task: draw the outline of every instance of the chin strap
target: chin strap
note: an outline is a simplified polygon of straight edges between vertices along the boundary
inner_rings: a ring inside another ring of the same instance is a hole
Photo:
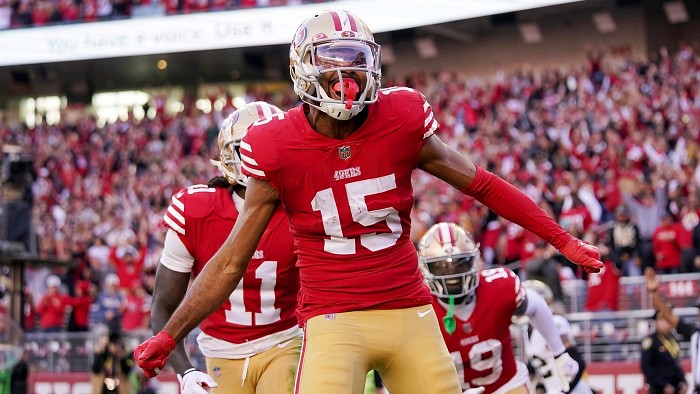
[[[450,334],[454,333],[456,329],[456,321],[454,318],[454,312],[455,298],[452,294],[449,297],[449,307],[446,314],[443,318],[443,324],[447,333]]]

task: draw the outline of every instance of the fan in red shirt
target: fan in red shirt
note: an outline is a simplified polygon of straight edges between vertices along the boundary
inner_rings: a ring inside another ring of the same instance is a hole
[[[652,239],[653,251],[656,259],[655,268],[657,272],[665,274],[678,273],[680,266],[680,245],[678,241],[677,229],[670,214],[666,213],[663,217],[660,226],[655,230]]]
[[[150,316],[150,301],[139,280],[131,283],[126,300],[126,307],[124,310],[122,318],[122,327],[126,332],[148,328],[148,319]]]
[[[56,275],[51,275],[46,279],[47,287],[47,291],[38,303],[37,310],[40,317],[39,325],[42,331],[47,332],[60,332],[62,329],[66,306],[66,299],[59,291],[59,287],[61,283],[60,279]]]
[[[143,247],[139,251],[132,246],[128,245],[117,248],[113,248],[110,255],[112,261],[115,267],[122,289],[128,289],[133,283],[140,282],[141,275],[145,261],[147,248]]]
[[[587,311],[593,312],[602,311],[617,311],[620,285],[619,283],[620,273],[619,268],[616,264],[610,257],[608,247],[603,245],[598,245],[601,255],[601,259],[605,265],[600,272],[588,274],[587,284],[588,286],[588,294],[584,308]]]
[[[90,306],[92,302],[92,298],[90,294],[90,283],[86,281],[80,281],[75,288],[75,297],[68,298],[67,302],[72,308],[72,318],[69,327],[69,331],[87,331],[89,328],[89,316]]]

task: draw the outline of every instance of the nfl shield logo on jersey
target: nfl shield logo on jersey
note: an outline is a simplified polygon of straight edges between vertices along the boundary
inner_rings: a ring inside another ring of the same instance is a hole
[[[463,331],[466,333],[471,333],[472,329],[471,324],[469,323],[467,323],[463,325]]]
[[[346,160],[347,159],[351,156],[351,153],[350,146],[342,146],[340,147],[339,148],[339,155],[340,159]]]
[[[216,377],[220,377],[222,372],[221,371],[220,367],[214,367],[212,371],[213,376]]]

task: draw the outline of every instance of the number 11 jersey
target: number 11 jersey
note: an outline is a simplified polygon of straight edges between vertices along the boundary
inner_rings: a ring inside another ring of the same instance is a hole
[[[416,249],[410,240],[410,213],[414,202],[411,174],[418,165],[424,140],[432,135],[438,126],[430,106],[420,92],[411,89],[395,87],[381,90],[377,102],[368,106],[369,113],[363,125],[344,140],[329,138],[314,131],[306,119],[303,106],[258,122],[251,127],[241,143],[242,170],[248,176],[266,181],[276,189],[289,218],[300,276],[299,316],[302,322],[317,315],[367,309],[388,309],[412,307],[430,303],[431,297],[418,269]]]

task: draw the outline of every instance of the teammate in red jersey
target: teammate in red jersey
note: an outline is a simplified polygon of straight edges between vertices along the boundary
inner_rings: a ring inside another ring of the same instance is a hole
[[[331,10],[317,13],[301,24],[290,47],[290,70],[295,90],[304,102],[300,107],[253,124],[241,144],[242,171],[250,177],[244,209],[226,242],[193,283],[193,288],[162,331],[136,348],[136,360],[142,367],[159,368],[165,364],[174,344],[224,300],[240,280],[270,217],[281,201],[289,217],[300,273],[299,317],[306,330],[296,387],[297,393],[360,393],[368,370],[378,369],[390,393],[461,393],[458,376],[434,315],[421,316],[432,300],[418,267],[416,251],[409,239],[412,202],[411,172],[419,167],[485,204],[497,213],[549,241],[569,259],[595,272],[601,264],[596,249],[569,235],[524,194],[506,182],[479,167],[433,135],[439,126],[427,101],[421,93],[401,86],[380,90],[380,48],[366,24],[348,12]]]
[[[421,270],[433,296],[432,306],[441,324],[442,334],[456,365],[465,393],[486,393],[521,393],[526,394],[529,377],[527,367],[515,359],[510,333],[511,318],[515,315],[527,316],[535,328],[543,337],[555,355],[556,374],[559,378],[563,392],[568,392],[568,381],[575,376],[579,366],[566,352],[552,314],[543,298],[536,292],[524,289],[516,275],[508,268],[495,268],[479,272],[478,263],[480,256],[478,247],[469,233],[454,223],[438,223],[431,227],[422,238],[419,244],[419,262]],[[430,313],[429,308],[422,313]]]
[[[298,287],[298,274],[287,217],[280,206],[275,210],[260,242],[257,246],[242,280],[218,309],[202,321],[198,344],[206,359],[209,376],[193,368],[180,342],[170,358],[170,363],[181,378],[182,394],[194,394],[207,392],[203,386],[214,387],[225,393],[291,393],[301,346],[301,333],[295,313]],[[168,228],[161,264],[157,272],[152,314],[153,327],[156,332],[163,327],[183,298],[191,276],[197,277],[228,236],[243,206],[247,177],[241,173],[239,156],[236,150],[249,125],[261,118],[281,112],[278,108],[263,102],[253,102],[232,113],[223,123],[218,139],[221,161],[211,161],[221,170],[223,177],[214,178],[208,185],[194,185],[174,195],[163,221]],[[146,374],[151,377],[157,372],[146,368]]]

